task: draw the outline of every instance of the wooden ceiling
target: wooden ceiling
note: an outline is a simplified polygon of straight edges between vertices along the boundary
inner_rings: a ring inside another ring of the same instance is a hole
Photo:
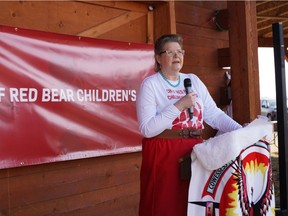
[[[282,1],[266,0],[264,1],[257,1],[256,3],[257,15],[257,28],[258,34],[259,46],[272,46],[272,39],[273,35],[272,28],[272,24],[275,23],[282,22],[283,24],[283,32],[285,40],[287,41],[288,37],[288,1]],[[285,43],[286,47],[288,44]]]

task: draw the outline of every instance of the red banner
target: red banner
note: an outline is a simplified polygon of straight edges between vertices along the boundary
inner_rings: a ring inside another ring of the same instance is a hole
[[[141,137],[138,131],[135,102],[137,92],[141,82],[148,74],[153,73],[154,62],[153,57],[153,49],[152,45],[120,42],[79,37],[0,26],[0,143],[0,168],[5,168],[91,157],[137,151],[141,150]]]

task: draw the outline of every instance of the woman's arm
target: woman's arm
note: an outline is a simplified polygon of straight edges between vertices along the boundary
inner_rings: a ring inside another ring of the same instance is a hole
[[[140,131],[143,136],[148,138],[156,136],[165,130],[171,128],[173,120],[181,113],[173,104],[169,105],[162,110],[157,113],[157,104],[156,97],[157,91],[150,82],[146,80],[146,82],[143,82],[140,88],[139,94],[137,96],[137,115],[139,127]]]

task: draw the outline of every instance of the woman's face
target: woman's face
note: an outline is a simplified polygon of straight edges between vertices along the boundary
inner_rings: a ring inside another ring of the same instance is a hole
[[[171,73],[178,73],[181,69],[183,65],[184,55],[183,51],[179,43],[175,42],[169,42],[164,45],[164,46],[161,54],[156,56],[157,63],[158,62],[161,66],[161,70],[162,72]]]

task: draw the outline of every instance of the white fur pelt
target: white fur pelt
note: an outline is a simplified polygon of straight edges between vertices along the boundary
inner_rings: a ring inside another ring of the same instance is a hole
[[[222,134],[218,136],[209,139],[205,141],[194,146],[192,153],[192,158],[196,156],[197,158],[203,166],[205,168],[209,170],[214,170],[219,168],[231,161],[235,159],[240,153],[244,149],[252,145],[261,139],[270,140],[272,136],[273,130],[272,124],[265,118],[259,117],[246,126],[240,129]]]

